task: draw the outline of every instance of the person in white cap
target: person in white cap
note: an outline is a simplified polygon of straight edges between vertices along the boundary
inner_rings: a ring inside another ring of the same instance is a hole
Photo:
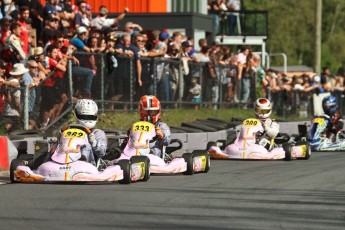
[[[77,36],[73,38],[70,42],[71,45],[75,46],[78,51],[92,52],[92,51],[84,42],[87,38],[88,32],[87,28],[83,26],[81,26],[77,28]]]
[[[24,73],[28,72],[29,71],[22,63],[18,63],[13,66],[12,72],[11,70],[10,73],[11,77],[8,80],[3,83],[7,85],[5,94],[7,99],[4,106],[2,113],[2,117],[4,122],[4,127],[7,132],[11,131],[14,128],[19,124],[21,120],[20,118],[22,110],[21,105],[21,90],[17,87],[19,87],[19,83]]]

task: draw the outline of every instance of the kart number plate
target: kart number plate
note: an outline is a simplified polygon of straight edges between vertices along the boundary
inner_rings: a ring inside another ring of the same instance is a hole
[[[313,122],[316,123],[320,124],[320,125],[324,123],[324,119],[322,118],[315,118]]]
[[[132,130],[132,131],[139,132],[151,132],[153,128],[153,125],[151,123],[145,122],[138,122],[134,124],[133,123]]]
[[[79,129],[69,129],[65,131],[64,130],[63,137],[66,138],[84,138],[86,133],[83,131]]]
[[[260,121],[256,119],[247,119],[243,121],[243,125],[246,126],[258,126],[260,123]]]

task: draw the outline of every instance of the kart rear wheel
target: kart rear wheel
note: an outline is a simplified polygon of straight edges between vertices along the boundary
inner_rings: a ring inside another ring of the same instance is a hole
[[[10,181],[13,183],[17,183],[19,182],[14,180],[15,176],[14,177],[14,172],[17,168],[19,166],[23,165],[23,160],[21,159],[15,159],[11,161],[10,168]]]
[[[138,164],[143,163],[144,163],[145,171],[144,169],[144,174],[145,174],[142,180],[140,181],[148,181],[150,177],[150,159],[146,156],[132,156],[130,162],[131,160],[131,164],[140,163]]]
[[[217,146],[217,143],[212,141],[210,142],[208,142],[207,145],[206,150],[209,151],[209,149],[213,146]]]
[[[296,146],[301,146],[305,145],[306,149],[305,156],[302,158],[297,158],[300,160],[308,160],[310,158],[311,152],[311,148],[309,142],[305,141],[300,141],[302,142],[298,142],[297,141]]]
[[[205,173],[207,173],[209,171],[210,167],[210,155],[207,151],[203,150],[194,150],[193,153],[194,158],[199,157],[204,158],[205,163],[204,161],[205,166],[203,167],[205,167],[203,171],[200,172]]]
[[[291,155],[292,145],[288,143],[284,143],[286,144],[283,144],[283,148],[285,152],[285,156],[284,160],[287,161],[291,161]]]
[[[121,180],[119,180],[119,184],[130,184],[131,182],[131,172],[130,161],[128,160],[119,160],[118,164],[121,168],[123,171],[123,179]]]
[[[185,175],[193,175],[194,173],[194,169],[193,154],[191,153],[184,153],[182,156],[186,162],[187,164],[187,170],[184,172],[182,173]]]

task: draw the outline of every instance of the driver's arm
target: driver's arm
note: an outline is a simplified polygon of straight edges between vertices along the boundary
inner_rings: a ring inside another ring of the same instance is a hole
[[[96,129],[92,132],[95,136],[96,141],[97,139],[97,145],[94,147],[92,147],[93,154],[98,157],[102,157],[106,155],[107,143],[107,139],[104,131],[99,129]]]
[[[158,122],[160,123],[156,126],[161,129],[164,134],[164,137],[160,140],[162,140],[162,144],[166,146],[168,146],[171,142],[171,132],[169,127],[166,123],[162,122]]]

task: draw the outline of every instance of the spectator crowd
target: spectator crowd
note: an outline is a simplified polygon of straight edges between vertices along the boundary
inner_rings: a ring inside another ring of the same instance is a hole
[[[178,31],[169,32],[165,30],[146,31],[138,23],[128,22],[120,29],[119,22],[124,19],[130,9],[126,8],[116,18],[109,18],[107,6],[99,6],[98,15],[93,17],[90,5],[82,0],[73,5],[70,0],[47,0],[44,6],[37,0],[14,0],[12,1],[2,1],[0,27],[0,97],[0,109],[4,128],[7,132],[22,127],[24,107],[24,88],[28,88],[29,129],[44,128],[57,118],[70,103],[70,96],[74,98],[96,98],[99,89],[95,88],[95,78],[102,68],[96,55],[101,55],[106,59],[105,96],[107,110],[120,107],[127,110],[127,103],[130,99],[129,90],[132,83],[134,87],[134,97],[139,98],[143,95],[156,93],[162,102],[172,102],[168,106],[174,106],[174,102],[180,97],[190,106],[196,109],[206,106],[216,108],[220,106],[219,102],[224,101],[223,105],[240,105],[244,108],[251,105],[257,94],[270,99],[274,93],[283,92],[286,101],[291,100],[289,92],[295,91],[304,92],[344,91],[344,69],[334,77],[326,67],[320,77],[305,75],[290,77],[278,72],[261,68],[260,57],[247,47],[242,47],[238,50],[231,50],[214,42],[210,44],[203,38],[196,42]],[[69,94],[68,70],[72,72],[73,96]],[[237,1],[226,1],[228,8],[238,10]],[[209,10],[218,5],[221,1],[209,1]],[[234,31],[233,17],[229,22],[231,26],[228,31]],[[88,58],[79,58],[80,53],[86,54]],[[129,74],[133,76],[132,82],[128,78]],[[158,88],[155,92],[155,80]],[[134,65],[129,65],[130,60]]]

